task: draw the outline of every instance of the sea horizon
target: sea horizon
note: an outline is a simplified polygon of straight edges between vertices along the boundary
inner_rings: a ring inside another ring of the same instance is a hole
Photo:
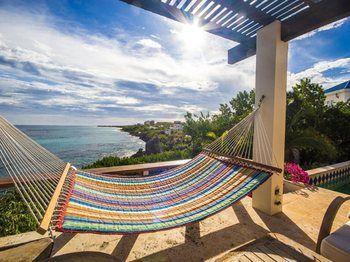
[[[140,148],[144,149],[146,143],[137,137],[133,136],[117,127],[99,127],[95,125],[89,125],[83,126],[79,125],[75,126],[69,125],[14,125],[19,129],[42,146],[66,162],[69,162],[73,165],[79,168],[92,163],[107,156],[127,157],[136,153]],[[3,169],[0,168],[0,177],[7,176]]]

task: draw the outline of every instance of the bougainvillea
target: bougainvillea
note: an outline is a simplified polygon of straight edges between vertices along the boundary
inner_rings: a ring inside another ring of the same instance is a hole
[[[294,163],[285,163],[284,174],[285,179],[289,180],[293,182],[296,182],[309,183],[309,178],[308,173],[301,168],[298,164]]]

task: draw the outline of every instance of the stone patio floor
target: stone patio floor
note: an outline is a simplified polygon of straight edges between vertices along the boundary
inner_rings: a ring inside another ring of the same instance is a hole
[[[270,233],[278,233],[304,246],[314,250],[323,216],[330,202],[337,196],[346,196],[339,193],[319,188],[305,188],[284,195],[283,213],[273,216],[269,216],[252,208],[251,198],[247,197],[238,203],[221,212],[198,223],[175,229],[159,232],[136,235],[106,235],[84,234],[56,234],[52,256],[81,251],[97,251],[111,254],[119,261],[132,261],[136,260],[147,261],[214,261],[227,256],[231,250],[249,241],[257,239]],[[34,232],[0,238],[0,246],[16,244],[44,237]],[[341,226],[349,219],[350,203],[346,203],[339,212],[334,223],[334,228]]]

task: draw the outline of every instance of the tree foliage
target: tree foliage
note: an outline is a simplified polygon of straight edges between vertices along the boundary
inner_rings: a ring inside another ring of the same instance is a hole
[[[121,158],[113,156],[108,156],[101,159],[97,161],[92,164],[82,167],[85,169],[94,168],[107,167],[124,165],[128,165],[159,162],[165,161],[174,160],[186,159],[191,157],[189,150],[175,150],[173,151],[165,151],[160,153],[141,156],[139,157],[127,157]]]
[[[191,146],[193,154],[194,155],[201,151],[204,145],[209,143],[224,133],[250,113],[253,109],[255,97],[254,91],[247,92],[246,90],[231,99],[228,104],[221,104],[219,108],[219,114],[212,115],[201,113],[199,115],[188,113],[185,116],[185,121],[184,132],[191,137]]]
[[[311,79],[303,79],[287,93],[286,130],[286,160],[300,163],[305,167],[311,167],[317,165],[330,163],[338,161],[342,161],[350,159],[350,120],[350,102],[344,103],[339,103],[331,107],[325,106],[325,96],[322,86],[311,82]],[[191,137],[191,145],[193,154],[199,152],[203,146],[221,135],[241,120],[253,110],[255,95],[254,91],[248,92],[244,91],[239,93],[226,104],[221,104],[219,108],[219,113],[214,115],[205,114],[195,115],[187,112],[184,132]]]
[[[4,192],[1,192],[0,203],[0,236],[4,236],[16,234],[29,231],[36,229],[36,223],[34,219],[29,212],[27,207],[20,197],[18,193],[14,190],[8,190]]]

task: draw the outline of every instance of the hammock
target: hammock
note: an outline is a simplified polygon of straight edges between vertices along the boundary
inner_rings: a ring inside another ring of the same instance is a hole
[[[203,219],[224,209],[247,195],[267,180],[274,173],[282,171],[265,163],[274,163],[273,153],[269,149],[268,139],[260,115],[257,109],[221,137],[210,144],[196,157],[184,165],[154,176],[138,177],[102,175],[93,174],[79,170],[64,162],[35,142],[0,116],[0,154],[1,160],[8,174],[12,179],[17,190],[39,226],[38,232],[44,233],[49,229],[67,232],[122,233],[140,233],[167,229],[180,226]],[[253,144],[259,149],[254,161],[251,160]],[[254,125],[259,132],[253,139]]]

